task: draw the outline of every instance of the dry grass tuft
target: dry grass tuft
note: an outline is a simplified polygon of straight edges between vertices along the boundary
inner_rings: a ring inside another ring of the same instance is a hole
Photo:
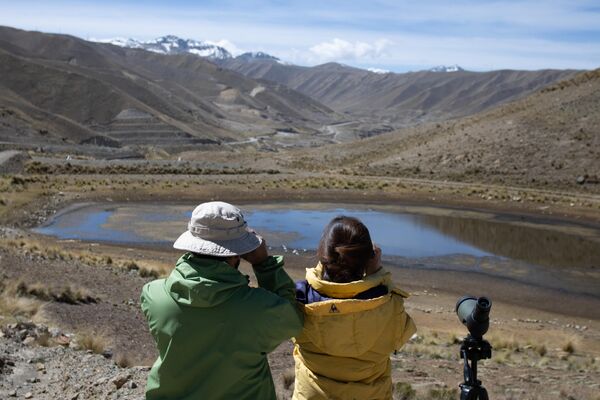
[[[534,348],[535,352],[541,356],[542,357],[546,355],[547,353],[547,349],[545,345],[543,344],[537,344],[539,345],[535,345]]]
[[[573,354],[575,351],[575,346],[572,341],[569,341],[563,345],[562,350],[570,354]]]
[[[17,284],[16,292],[19,297],[31,296],[43,301],[54,301],[62,303],[72,304],[85,303],[83,304],[95,303],[98,301],[86,288],[75,288],[70,285],[61,289],[57,289],[52,287],[46,286],[40,283],[28,284],[21,281]]]
[[[160,277],[160,273],[158,271],[144,267],[143,267],[139,269],[139,273],[140,277],[147,278],[151,278],[156,279]]]
[[[14,297],[9,295],[3,294],[0,297],[0,314],[15,317],[24,317],[29,318],[37,314],[41,307],[40,302],[30,298]]]
[[[128,368],[134,365],[128,354],[124,353],[118,353],[115,358],[115,364],[118,366],[122,368]]]
[[[42,304],[41,302],[35,299],[19,296],[18,291],[18,284],[14,282],[8,282],[4,281],[0,283],[0,315],[10,316],[14,318],[22,317],[26,318],[30,318],[37,314],[41,310]]]
[[[430,389],[426,398],[432,400],[454,400],[458,398],[458,390],[455,388],[451,389],[445,388],[441,388],[437,389]]]
[[[76,335],[76,339],[77,343],[85,350],[90,350],[96,354],[102,354],[105,350],[108,344],[107,340],[103,337],[99,335],[89,332],[82,332]]]
[[[521,346],[519,342],[513,338],[505,339],[507,338],[501,338],[493,336],[489,340],[494,350],[508,350],[517,352],[521,350]]]
[[[416,395],[416,391],[412,388],[411,384],[404,382],[396,382],[393,387],[393,400],[411,400],[415,399]]]

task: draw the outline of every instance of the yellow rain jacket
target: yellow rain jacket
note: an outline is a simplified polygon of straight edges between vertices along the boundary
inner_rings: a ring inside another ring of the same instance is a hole
[[[320,264],[315,268],[307,269],[306,278],[311,287],[324,296],[334,299],[304,305],[305,318],[303,332],[294,340],[295,344],[294,354],[296,378],[293,399],[298,400],[311,399],[355,399],[359,400],[378,399],[392,399],[392,387],[390,354],[401,347],[417,331],[414,322],[404,309],[403,299],[408,297],[407,293],[393,286],[390,273],[382,269],[360,281],[345,283],[334,283],[322,279],[323,268]],[[383,284],[388,287],[388,294],[368,300],[351,299],[358,294]]]

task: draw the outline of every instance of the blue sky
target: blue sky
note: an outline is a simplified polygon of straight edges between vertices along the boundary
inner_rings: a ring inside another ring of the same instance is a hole
[[[471,70],[567,68],[588,69],[600,67],[600,1],[534,0],[515,1],[447,0],[394,1],[390,0],[356,1],[329,0],[313,1],[254,0],[240,1],[225,0],[213,1],[91,1],[0,1],[0,24],[24,29],[70,34],[84,38],[130,37],[145,40],[168,34],[201,40],[208,40],[222,45],[235,54],[245,51],[264,51],[296,64],[313,65],[333,61],[364,68],[376,68],[399,72],[455,64]]]

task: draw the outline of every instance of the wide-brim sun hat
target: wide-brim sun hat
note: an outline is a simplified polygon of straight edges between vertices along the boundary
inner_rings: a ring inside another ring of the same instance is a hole
[[[226,257],[247,254],[260,246],[261,240],[256,234],[250,231],[241,211],[237,207],[224,202],[216,201],[201,204],[194,209],[186,232],[182,233],[172,246],[176,249],[188,251],[200,254]]]

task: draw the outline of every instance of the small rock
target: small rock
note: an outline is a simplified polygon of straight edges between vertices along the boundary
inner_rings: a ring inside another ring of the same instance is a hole
[[[577,183],[580,184],[584,184],[586,181],[586,177],[584,176],[578,176],[576,180]]]
[[[36,370],[39,371],[44,371],[45,369],[45,365],[42,363],[36,363]]]
[[[115,385],[117,389],[119,389],[131,378],[131,374],[125,373],[118,375],[111,380],[111,382]]]
[[[75,340],[71,340],[69,344],[68,343],[68,347],[74,350],[81,350],[82,348],[82,346]]]
[[[113,353],[111,349],[107,349],[103,351],[102,354],[103,357],[108,359],[112,357],[113,355]]]
[[[135,381],[130,381],[129,383],[128,381],[127,388],[132,389],[138,388],[137,387],[137,383],[136,385]]]
[[[29,399],[33,397],[33,394],[30,392],[26,392],[28,393],[25,393],[24,397],[25,399]]]
[[[71,339],[68,337],[64,335],[61,334],[55,337],[55,339],[56,343],[62,346],[69,346],[71,342]]]
[[[101,378],[94,382],[94,386],[99,386],[105,384],[107,382],[108,378],[104,377],[102,378]]]
[[[23,341],[23,344],[28,346],[34,343],[36,339],[35,338],[31,336],[27,336]]]
[[[62,332],[59,328],[53,327],[51,328],[49,328],[48,332],[49,332],[51,336],[55,338],[58,337],[62,336]]]
[[[12,390],[8,392],[8,396],[11,397],[16,397],[17,395],[17,394],[16,390]]]

